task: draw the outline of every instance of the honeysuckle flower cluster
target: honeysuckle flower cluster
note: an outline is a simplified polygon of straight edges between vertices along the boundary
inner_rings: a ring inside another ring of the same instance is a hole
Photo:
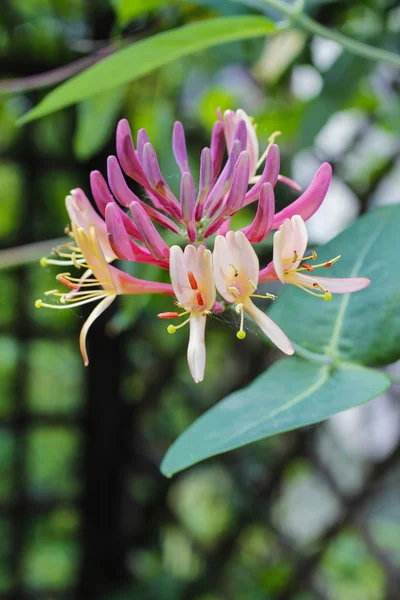
[[[138,131],[135,147],[128,122],[124,119],[119,122],[116,135],[117,156],[108,157],[107,179],[98,170],[90,174],[91,190],[98,213],[81,189],[73,189],[65,201],[71,224],[67,231],[71,241],[53,250],[53,257],[41,259],[42,265],[69,266],[77,272],[75,277],[69,270],[58,274],[56,279],[64,287],[44,293],[58,303],[36,300],[36,307],[63,309],[98,302],[81,329],[80,347],[84,362],[88,364],[86,337],[92,322],[121,294],[162,294],[176,298],[166,302],[166,311],[157,316],[168,321],[167,331],[171,334],[189,324],[188,365],[195,383],[203,380],[206,363],[205,332],[207,317],[230,308],[235,310],[239,319],[238,340],[246,337],[244,321],[246,313],[283,353],[290,355],[295,351],[285,332],[253,303],[253,298],[275,300],[274,295],[257,293],[259,283],[274,280],[295,285],[313,296],[329,301],[334,293],[341,294],[361,290],[371,282],[365,278],[328,278],[313,274],[317,268],[330,268],[341,256],[317,265],[316,251],[306,252],[308,239],[305,221],[315,213],[325,198],[333,172],[327,162],[321,166],[309,186],[291,205],[276,213],[274,189],[278,180],[300,192],[297,183],[280,173],[280,155],[275,140],[279,132],[272,133],[267,147],[260,157],[256,128],[252,120],[243,110],[220,112],[212,131],[210,145],[201,151],[199,179],[195,180],[190,168],[183,125],[175,122],[172,137],[172,150],[181,173],[179,198],[170,188],[160,169],[157,155],[144,128]],[[110,264],[116,259],[150,264],[169,271],[170,283],[142,280],[131,276]],[[261,270],[254,246],[264,240],[274,229],[273,260]],[[232,230],[232,217],[250,203],[257,203],[253,222],[238,231]],[[141,198],[127,184],[130,179],[142,188]],[[171,247],[166,240],[175,237]]]

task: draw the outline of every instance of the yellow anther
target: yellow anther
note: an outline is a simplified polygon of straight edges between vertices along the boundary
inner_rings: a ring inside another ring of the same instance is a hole
[[[324,300],[327,301],[333,300],[332,299],[332,294],[330,292],[326,291],[324,295]]]
[[[236,335],[238,339],[242,340],[243,339],[246,337],[246,332],[242,330],[239,330]]]
[[[258,288],[257,287],[251,279],[248,279],[248,281],[252,287],[253,287],[254,291]]]
[[[259,294],[251,294],[251,297],[266,299],[275,300],[278,298],[277,296],[272,294],[267,293],[263,295]]]
[[[269,136],[268,141],[270,145],[274,143],[276,138],[277,137],[281,135],[283,133],[280,131],[275,131]]]
[[[239,290],[236,287],[232,286],[230,287],[228,287],[227,290],[228,292],[234,295],[239,296],[240,294]]]
[[[297,251],[294,251],[294,256],[292,260],[292,263],[294,263],[298,261],[298,255]]]
[[[176,327],[171,324],[167,326],[167,332],[170,334],[174,334],[176,331]]]
[[[42,257],[40,260],[40,265],[43,267],[47,266],[48,264],[47,258],[46,257]]]
[[[41,308],[43,304],[43,301],[40,299],[39,299],[35,301],[35,308]]]
[[[232,264],[229,265],[232,267],[234,273],[234,277],[237,277],[238,275],[238,271],[236,267]]]

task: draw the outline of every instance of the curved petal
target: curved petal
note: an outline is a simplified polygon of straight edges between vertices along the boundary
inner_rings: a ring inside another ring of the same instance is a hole
[[[284,271],[282,259],[282,254],[284,239],[284,234],[280,229],[274,234],[273,241],[273,264],[274,270],[277,276],[282,283],[284,283]]]
[[[263,332],[281,351],[288,355],[292,355],[294,351],[293,347],[289,339],[279,326],[263,312],[257,307],[253,303],[250,299],[247,299],[243,306],[248,315],[254,320]]]
[[[189,304],[192,297],[192,291],[189,284],[187,276],[187,272],[185,265],[184,255],[182,250],[179,246],[175,245],[170,248],[170,277],[175,294],[179,302],[183,305]]]
[[[296,214],[300,215],[304,220],[308,219],[316,212],[326,196],[332,176],[332,168],[329,163],[323,163],[317,172],[309,186],[302,195],[288,206],[276,214],[273,223],[273,228],[276,229],[282,224],[285,219],[293,217]]]
[[[307,287],[314,287],[312,283],[317,283],[322,286],[330,292],[334,294],[342,294],[360,291],[365,288],[371,283],[369,279],[360,277],[354,278],[332,278],[307,275],[300,273],[296,273],[296,282]]]
[[[275,204],[275,200],[273,188],[270,183],[265,183],[261,188],[256,214],[252,223],[241,230],[247,238],[252,244],[259,243],[268,235],[271,229],[274,216]]]
[[[232,284],[227,283],[232,273],[231,263],[232,263],[226,237],[221,235],[217,235],[214,242],[213,261],[215,285],[218,291],[223,297],[223,298],[229,302],[234,302],[235,297],[227,291],[227,287]]]
[[[253,187],[246,194],[243,206],[245,206],[259,198],[260,191],[263,184],[268,183],[275,187],[278,179],[280,166],[280,154],[278,146],[276,144],[272,144],[268,152],[265,162],[263,173]]]
[[[116,256],[111,247],[108,239],[108,235],[106,225],[104,221],[96,212],[83,191],[77,187],[76,189],[71,190],[71,195],[68,195],[65,200],[66,204],[66,208],[71,221],[81,228],[88,232],[91,225],[95,227],[97,238],[107,261],[110,262],[116,258]]]
[[[187,357],[189,367],[193,380],[197,383],[203,381],[206,362],[205,334],[206,318],[207,317],[200,314],[192,314],[189,324],[190,324],[190,332]]]
[[[86,340],[87,334],[89,329],[93,323],[110,305],[116,297],[116,293],[111,295],[107,295],[94,309],[91,313],[88,318],[85,322],[81,330],[79,340],[80,348],[81,352],[84,362],[85,366],[88,366],[89,362],[86,346]]]

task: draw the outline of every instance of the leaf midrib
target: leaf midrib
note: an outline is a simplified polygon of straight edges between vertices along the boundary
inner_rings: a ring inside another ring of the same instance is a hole
[[[258,421],[257,422],[257,426],[261,423],[269,420],[275,417],[282,412],[283,412],[296,405],[321,388],[328,380],[330,376],[331,368],[329,365],[323,365],[318,373],[318,379],[305,390],[278,408],[273,410]],[[235,434],[225,439],[227,443],[243,435],[252,429],[254,425],[243,427],[240,432],[235,432]]]
[[[341,331],[344,323],[346,311],[351,299],[351,293],[342,296],[336,319],[334,325],[331,338],[324,351],[324,354],[330,356],[335,360],[337,359],[337,352],[339,344]],[[382,220],[375,229],[374,234],[370,236],[366,245],[358,257],[349,276],[352,277],[357,277],[371,248],[386,225],[387,218]]]

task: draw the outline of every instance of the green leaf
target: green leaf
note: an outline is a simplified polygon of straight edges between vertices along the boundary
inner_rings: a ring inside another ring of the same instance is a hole
[[[216,45],[270,34],[276,31],[275,25],[263,17],[252,16],[214,18],[194,23],[152,36],[122,49],[67,81],[48,94],[39,104],[20,119],[20,124],[29,122],[58,110],[134,80],[174,60]]]
[[[339,364],[335,366],[310,362],[293,357],[280,360],[253,382],[250,386],[230,395],[203,415],[177,439],[168,451],[161,465],[161,472],[169,477],[179,471],[205,459],[267,437],[324,420],[339,412],[364,403],[382,393],[390,386],[390,380],[386,375],[378,371],[352,364]]]
[[[370,278],[371,286],[357,293],[336,296],[329,302],[313,298],[298,288],[288,285],[281,291],[279,299],[273,306],[269,314],[283,329],[295,344],[319,355],[327,355],[339,360],[356,362],[368,365],[384,365],[400,359],[400,277],[391,263],[400,255],[400,205],[394,205],[377,209],[360,218],[357,222],[328,243],[318,249],[318,264],[341,254],[342,258],[328,270],[323,269],[322,276],[339,277],[354,277],[361,276]]]
[[[126,86],[121,86],[89,99],[81,103],[78,108],[78,113],[77,126],[73,142],[73,146],[75,155],[79,160],[87,160],[97,153],[105,145],[113,131],[116,119],[120,111],[125,96]]]
[[[125,23],[151,11],[155,10],[163,6],[168,6],[172,3],[165,0],[115,0],[114,2],[119,21]]]

